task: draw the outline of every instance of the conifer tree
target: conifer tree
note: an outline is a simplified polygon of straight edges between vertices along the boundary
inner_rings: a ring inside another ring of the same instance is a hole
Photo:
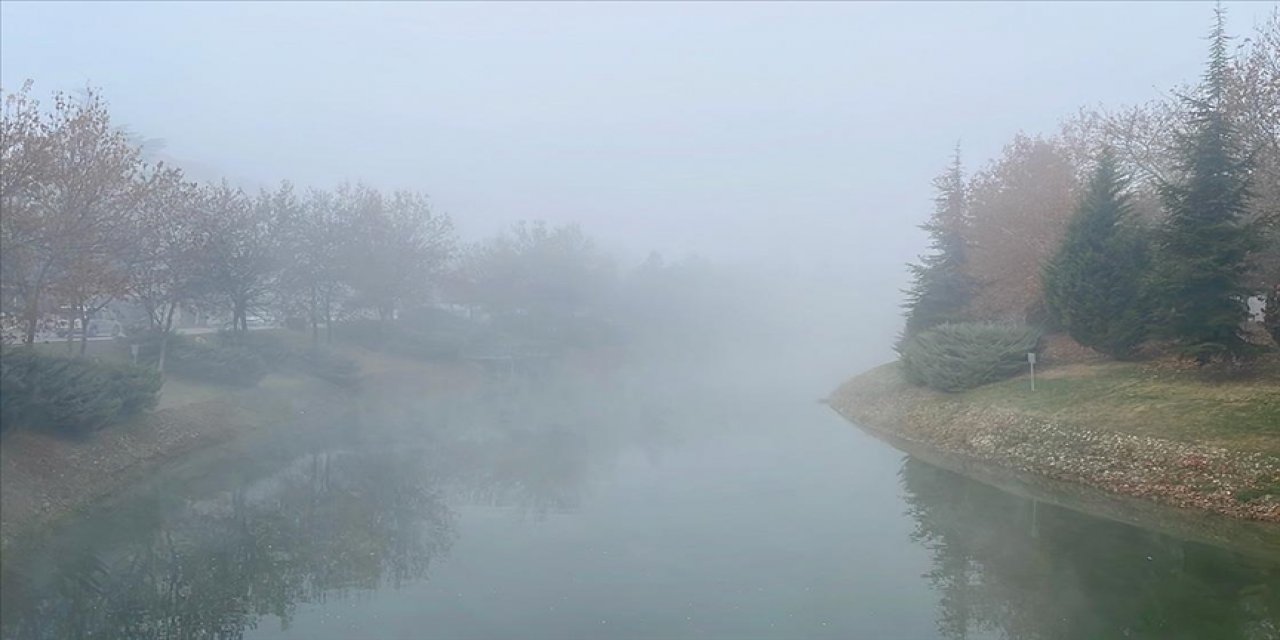
[[[922,256],[919,263],[909,265],[913,278],[913,285],[906,293],[907,299],[904,305],[907,317],[905,337],[909,337],[921,331],[940,324],[962,320],[975,286],[966,271],[967,253],[966,233],[968,224],[966,191],[959,150],[957,147],[950,168],[933,182],[936,190],[935,210],[929,221],[920,227],[931,235],[930,254]]]
[[[1256,229],[1247,220],[1250,162],[1240,150],[1239,136],[1224,105],[1230,63],[1224,29],[1225,13],[1219,6],[1212,35],[1208,65],[1199,95],[1187,98],[1190,116],[1179,143],[1181,180],[1162,189],[1169,216],[1161,239],[1160,298],[1167,334],[1181,345],[1182,352],[1203,364],[1217,358],[1240,356],[1253,350],[1240,331],[1248,316],[1246,279],[1251,251],[1257,239]]]
[[[1143,285],[1147,262],[1146,243],[1133,225],[1127,191],[1128,178],[1120,171],[1110,149],[1102,152],[1060,248],[1045,268],[1043,278],[1045,300],[1052,318],[1079,343],[1117,358],[1129,358],[1145,336],[1146,320]]]

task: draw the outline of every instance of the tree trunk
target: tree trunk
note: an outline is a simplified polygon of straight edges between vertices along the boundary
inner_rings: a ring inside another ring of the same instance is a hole
[[[247,330],[247,322],[246,318],[247,312],[247,305],[243,299],[236,299],[233,304],[232,333],[239,333]]]
[[[66,337],[67,352],[69,355],[73,352],[76,339],[76,325],[81,315],[77,307],[73,307],[74,315],[68,318],[68,325]]]
[[[38,305],[38,296],[33,296],[28,300],[24,315],[26,319],[26,330],[24,338],[24,344],[33,345],[39,320]]]
[[[79,308],[79,312],[81,324],[80,356],[85,357],[87,350],[88,326],[88,312],[86,307],[82,305]]]
[[[310,296],[309,315],[311,326],[311,342],[313,348],[317,347],[319,342],[318,319],[318,304],[316,287],[313,285],[310,289]]]
[[[331,294],[326,292],[324,299],[324,311],[326,330],[326,343],[331,345],[333,340],[333,327],[331,303]]]
[[[167,311],[160,339],[160,345],[157,366],[157,371],[163,373],[167,354],[167,348],[172,329],[172,322],[177,303],[171,303]]]

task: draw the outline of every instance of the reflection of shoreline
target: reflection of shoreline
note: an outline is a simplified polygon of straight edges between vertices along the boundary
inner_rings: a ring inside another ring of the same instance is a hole
[[[104,514],[105,522],[68,531],[6,563],[2,590],[5,638],[121,637],[130,638],[240,637],[267,615],[287,625],[297,606],[359,591],[399,586],[425,578],[433,560],[447,553],[454,539],[454,516],[416,458],[391,452],[371,453],[341,452],[308,454],[269,477],[171,509],[140,506],[126,515]]]
[[[575,378],[562,387],[547,379],[533,384],[489,384],[472,393],[405,396],[414,383],[403,379],[378,390],[378,394],[317,421],[276,425],[188,457],[48,533],[16,540],[7,551],[3,577],[4,637],[43,639],[103,634],[107,637],[239,637],[244,630],[275,619],[286,625],[297,606],[353,592],[392,588],[424,579],[434,559],[447,554],[455,536],[456,506],[485,505],[518,510],[535,518],[575,509],[600,460],[646,433],[635,419],[600,424],[622,402],[601,385],[585,385]]]
[[[1262,559],[1195,542],[1186,542],[1112,520],[1100,518],[1014,494],[968,479],[963,475],[908,456],[899,473],[909,515],[916,524],[910,538],[928,550],[934,565],[926,575],[938,596],[937,626],[943,637],[961,639],[983,630],[1009,638],[1203,638],[1226,639],[1274,638],[1280,618],[1280,558]]]
[[[1204,512],[1170,507],[1146,500],[1106,492],[1075,483],[1057,480],[1036,473],[1015,470],[944,451],[930,445],[910,440],[891,432],[857,424],[861,430],[928,464],[948,470],[1011,494],[1056,505],[1091,516],[1100,517],[1179,538],[1208,544],[1265,558],[1280,559],[1280,526],[1268,523],[1236,520]]]

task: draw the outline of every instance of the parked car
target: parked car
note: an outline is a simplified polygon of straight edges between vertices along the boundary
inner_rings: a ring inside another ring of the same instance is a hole
[[[117,337],[124,334],[122,324],[114,320],[98,319],[90,321],[88,327],[88,337]]]

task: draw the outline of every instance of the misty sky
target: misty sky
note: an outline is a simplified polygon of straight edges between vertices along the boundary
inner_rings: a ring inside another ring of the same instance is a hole
[[[802,269],[815,267],[902,284],[902,264],[923,248],[925,239],[915,228],[931,208],[929,181],[961,138],[970,167],[993,156],[1016,131],[1045,132],[1081,105],[1141,102],[1200,73],[1213,6],[1207,3],[963,4],[781,4],[747,3],[653,4],[3,3],[0,12],[0,83],[9,91],[32,77],[38,96],[91,84],[103,88],[117,119],[145,136],[164,139],[164,152],[201,180],[224,176],[249,187],[287,178],[302,186],[328,186],[345,178],[426,191],[470,239],[522,218],[579,221],[610,248],[743,259],[765,254]],[[1229,3],[1230,32],[1243,35],[1274,5]]]

